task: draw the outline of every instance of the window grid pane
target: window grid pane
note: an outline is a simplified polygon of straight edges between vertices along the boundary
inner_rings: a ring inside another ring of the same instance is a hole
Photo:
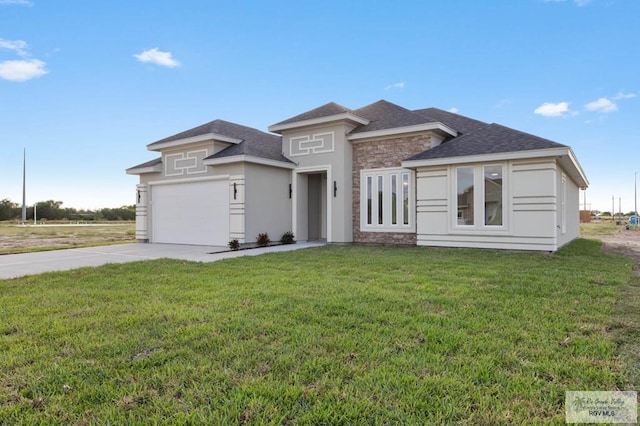
[[[384,204],[383,195],[383,176],[378,176],[377,178],[378,188],[377,186],[378,192],[378,224],[381,225],[384,223],[383,220],[383,208]]]
[[[397,185],[397,180],[398,176],[394,174],[395,175],[391,175],[391,210],[392,208],[391,215],[391,221],[392,225],[397,225],[397,212],[398,208]]]
[[[372,178],[371,176],[367,176],[366,180],[367,202],[367,224],[370,225],[372,224],[373,210],[372,212],[373,207],[372,192],[373,191],[372,184]]]
[[[457,225],[474,225],[474,167],[461,167],[456,169],[457,171]]]
[[[489,226],[503,226],[503,175],[502,166],[497,165],[495,166],[484,166],[484,225]]]
[[[402,196],[403,208],[403,224],[408,226],[409,222],[409,173],[402,173],[402,190],[403,198]]]

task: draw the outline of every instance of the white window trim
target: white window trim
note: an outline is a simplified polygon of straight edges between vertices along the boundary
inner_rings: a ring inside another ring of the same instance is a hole
[[[382,168],[378,169],[366,169],[360,171],[360,232],[383,232],[406,233],[415,233],[416,227],[416,206],[415,173],[413,170],[401,168]],[[402,175],[406,173],[408,176],[409,216],[407,225],[403,224],[402,197],[397,197],[397,224],[391,224],[391,193],[391,175],[398,175],[397,183],[398,188],[402,189]],[[372,203],[374,207],[372,211],[372,224],[367,224],[367,177],[371,177],[373,186],[376,189],[379,175],[383,177],[383,224],[378,224],[377,195]]]
[[[491,163],[462,164],[458,166],[451,166],[450,170],[452,186],[450,190],[450,205],[451,209],[450,218],[450,232],[455,233],[473,233],[484,234],[493,233],[504,234],[509,233],[509,223],[510,209],[508,192],[510,181],[510,169],[508,164],[503,162]],[[502,187],[502,225],[485,225],[485,207],[484,169],[489,166],[501,166],[503,178]],[[458,197],[457,188],[458,174],[457,169],[471,166],[474,170],[474,225],[458,225]]]

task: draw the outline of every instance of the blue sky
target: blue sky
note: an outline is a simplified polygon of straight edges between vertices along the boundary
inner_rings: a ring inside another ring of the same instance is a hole
[[[617,211],[620,197],[624,213],[634,209],[634,173],[640,170],[637,151],[640,147],[640,0],[530,0],[332,1],[144,1],[0,0],[0,198],[21,202],[22,152],[27,149],[28,204],[53,199],[75,208],[114,207],[133,204],[137,177],[124,174],[126,168],[157,157],[145,149],[148,143],[218,118],[266,130],[267,126],[330,101],[355,109],[383,98],[410,109],[437,107],[489,122],[495,122],[572,146],[590,181],[586,202],[594,209],[611,210],[613,195]]]

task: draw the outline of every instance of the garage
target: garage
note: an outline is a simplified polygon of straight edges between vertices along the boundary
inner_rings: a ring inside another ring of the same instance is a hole
[[[229,240],[229,208],[228,181],[225,179],[183,183],[159,184],[151,185],[151,231],[150,240],[154,243],[189,244],[194,245],[227,245]]]

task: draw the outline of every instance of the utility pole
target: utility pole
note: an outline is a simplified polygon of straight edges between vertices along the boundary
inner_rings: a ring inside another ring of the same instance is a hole
[[[615,204],[614,195],[612,195],[612,208],[611,212],[612,222],[615,221]]]
[[[621,207],[621,197],[619,197],[619,212],[618,219],[620,222],[622,218]]]
[[[26,220],[26,148],[24,148],[23,151],[23,189],[22,210],[22,222],[24,223]]]
[[[634,175],[634,208],[635,224],[638,225],[638,220],[637,201],[637,177],[638,171],[636,171]]]

